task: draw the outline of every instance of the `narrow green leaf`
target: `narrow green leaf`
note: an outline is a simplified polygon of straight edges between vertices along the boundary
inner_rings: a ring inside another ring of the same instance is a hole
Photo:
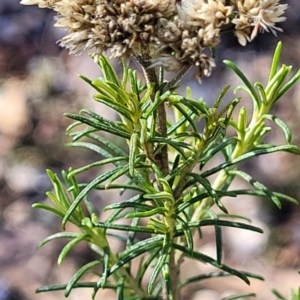
[[[122,176],[128,173],[129,169],[129,167],[127,164],[126,166],[122,166],[124,167],[122,168],[116,172],[111,176],[110,177],[107,181],[105,185],[107,187],[109,187],[110,184]]]
[[[205,166],[207,162],[219,152],[224,150],[224,149],[230,145],[235,145],[237,142],[237,137],[232,137],[228,139],[224,139],[223,142],[222,142],[218,144],[217,142],[215,147],[212,147],[216,144],[215,143],[211,143],[211,147],[210,147],[205,151],[201,157],[199,163],[200,161],[199,170],[200,170]]]
[[[268,105],[268,101],[267,96],[265,92],[265,90],[263,86],[260,82],[257,82],[253,85],[258,89],[261,100],[263,104],[263,105],[267,106]]]
[[[275,300],[287,300],[285,297],[276,290],[274,289],[272,289],[272,292],[278,299]]]
[[[127,219],[130,218],[141,218],[154,216],[158,214],[164,215],[167,211],[167,209],[163,207],[158,207],[151,210],[143,212],[133,212],[126,214],[125,218]]]
[[[117,221],[120,217],[120,216],[124,215],[124,209],[117,209],[119,210],[115,210],[113,213],[112,212],[106,220],[105,222],[94,222],[93,225],[95,227],[97,227],[108,228],[103,225],[105,224],[110,224],[115,221]]]
[[[41,287],[36,290],[36,293],[46,292],[53,291],[65,290],[67,284],[64,284],[60,285],[53,285],[45,286]],[[75,288],[94,288],[96,284],[96,282],[80,282],[82,283],[78,283],[72,287]],[[107,283],[103,288],[110,289],[116,289],[118,285],[116,284]]]
[[[51,192],[46,193],[48,197],[52,200],[57,207],[63,210],[65,210],[70,205],[70,201],[65,191],[63,183],[60,181],[59,177],[55,173],[48,169],[46,170],[47,174],[53,186],[55,192],[55,196],[53,197],[50,196],[53,195]]]
[[[243,73],[242,72],[234,63],[228,60],[223,60],[224,64],[235,72],[238,77],[242,80],[246,87],[253,100],[255,104],[258,108],[261,107],[261,103],[259,97],[256,92],[254,88]]]
[[[216,204],[223,212],[228,213],[228,211],[220,200],[217,193],[215,191],[212,187],[209,181],[205,178],[200,175],[193,173],[188,174],[193,177],[197,182],[201,184]]]
[[[215,227],[215,231],[216,245],[216,254],[218,266],[222,264],[222,255],[223,249],[222,232],[221,225],[220,227],[217,223],[214,227]]]
[[[220,300],[232,300],[243,299],[247,298],[248,300],[248,297],[256,297],[256,294],[254,293],[250,293],[246,294],[234,295],[223,298]]]
[[[116,103],[115,100],[107,99],[101,96],[103,95],[100,94],[94,95],[94,97],[96,101],[101,103],[112,109],[132,122],[132,113],[126,106],[121,104],[122,103]]]
[[[84,240],[88,240],[89,235],[85,234],[80,234],[80,235],[76,237],[72,240],[66,245],[64,247],[61,251],[58,257],[57,263],[59,264],[57,265],[61,265],[65,258],[69,252],[75,245]]]
[[[171,172],[172,172],[178,167],[181,157],[178,153],[175,158],[173,163]],[[173,187],[175,177],[172,177],[168,182],[171,188]]]
[[[231,268],[225,265],[219,265],[216,260],[204,254],[197,252],[193,251],[193,256],[192,254],[193,259],[199,260],[199,261],[203,262],[208,263],[220,269],[238,277],[242,280],[249,285],[251,283],[250,282],[246,275],[243,273],[237,270]],[[173,243],[173,247],[186,254],[188,254],[188,250],[186,247]]]
[[[156,189],[150,184],[148,179],[146,179],[145,175],[137,170],[135,170],[135,184],[136,184],[143,188],[144,191],[150,193],[155,193],[156,191]]]
[[[205,115],[208,113],[208,109],[207,104],[203,101],[188,99],[184,97],[180,97],[180,102],[190,109],[194,114],[198,116]]]
[[[104,288],[105,284],[106,286],[108,276],[111,274],[109,274],[110,260],[110,249],[108,246],[104,246],[106,247],[103,247],[103,270],[101,278],[98,281],[96,285],[92,294],[92,299],[94,299],[99,288]]]
[[[165,223],[161,221],[156,219],[157,218],[151,218],[150,216],[150,221],[148,223],[147,228],[149,228],[153,229],[155,233],[158,233],[165,234],[169,232],[169,228]]]
[[[111,185],[107,187],[104,185],[99,185],[94,188],[98,190],[112,189],[116,189],[121,190],[119,189],[129,190],[141,192],[145,192],[145,190],[141,187],[135,185],[125,184],[111,184]],[[87,186],[87,184],[79,184],[79,187],[83,188]]]
[[[183,219],[178,216],[177,215],[177,220],[179,220],[181,227],[182,225],[183,232],[185,236],[187,245],[188,253],[188,257],[191,257],[193,253],[194,247],[193,238],[192,233],[189,226],[188,225]]]
[[[279,62],[282,49],[282,41],[278,42],[276,48],[274,52],[272,61],[271,68],[268,81],[269,83],[277,72],[279,63]]]
[[[82,236],[82,233],[66,232],[61,232],[51,235],[45,239],[41,242],[39,243],[38,247],[42,247],[43,246],[49,242],[55,239],[60,238],[70,238],[74,239],[79,237]]]
[[[276,97],[274,102],[275,102],[283,96],[299,79],[300,77],[300,69],[299,69],[296,74],[292,77],[292,79],[287,82],[284,86],[284,87],[281,88],[277,95],[277,97]]]
[[[178,214],[186,210],[187,208],[195,203],[199,202],[204,199],[208,197],[210,197],[209,196],[208,192],[204,192],[190,199],[189,201],[179,204],[175,211],[175,214]]]
[[[103,137],[96,134],[90,133],[87,136],[92,139],[96,141],[103,147],[105,146],[113,155],[114,157],[117,156],[123,157],[124,156],[128,156],[127,153],[118,146],[111,141]]]
[[[233,275],[227,272],[213,272],[211,273],[198,275],[187,279],[181,283],[180,283],[179,287],[182,288],[187,285],[192,283],[207,279],[214,278],[224,277],[233,276]],[[254,278],[260,280],[264,280],[264,278],[258,275],[251,273],[245,272],[241,272],[246,276],[252,278]]]
[[[271,120],[277,125],[281,128],[284,133],[287,143],[290,143],[292,138],[291,131],[287,125],[286,125],[284,121],[283,121],[277,117],[269,114],[264,115],[264,118]]]
[[[97,129],[89,127],[88,127],[84,129],[85,130],[71,132],[72,128],[71,127],[68,131],[69,127],[66,131],[71,138],[72,136],[72,142],[75,142],[79,140],[84,137],[88,136],[88,134],[93,133],[98,131]],[[77,125],[82,125],[82,123],[81,122],[77,122],[80,123]],[[74,124],[78,123],[76,122],[72,123]]]
[[[269,197],[269,195],[264,192],[266,191],[260,190],[251,190],[246,189],[242,190],[236,190],[230,191],[238,195],[252,195],[256,196]],[[294,204],[298,205],[299,203],[300,202],[296,199],[290,196],[277,192],[273,192],[273,193],[277,198],[288,201]]]
[[[157,278],[161,271],[164,265],[167,264],[170,257],[169,256],[170,251],[172,246],[170,243],[170,238],[169,234],[166,234],[164,237],[164,241],[163,245],[162,250],[158,259],[154,266],[153,271],[149,280],[148,287],[148,294],[151,295],[152,295],[155,285]]]
[[[244,216],[242,216],[234,214],[219,214],[217,215],[219,219],[222,218],[227,218],[240,219],[248,222],[251,223],[251,219]]]
[[[202,135],[201,134],[197,132],[185,131],[186,132],[175,133],[174,135],[170,136],[172,139],[192,138],[194,138],[200,140],[202,139]]]
[[[287,77],[291,71],[292,67],[290,66],[282,65],[282,66],[277,72],[272,79],[267,85],[265,89],[266,94],[268,99],[269,105],[272,104],[272,105],[275,103],[278,93],[279,92]]]
[[[131,90],[135,95],[139,95],[139,91],[137,85],[137,72],[135,69],[134,71],[130,69],[128,69],[128,73],[130,84]]]
[[[79,77],[80,78],[86,82],[90,85],[92,86],[92,80],[91,80],[85,76],[80,74],[78,75]]]
[[[161,144],[165,144],[169,145],[175,149],[179,153],[184,157],[186,157],[186,155],[183,149],[184,148],[188,149],[193,151],[194,150],[193,146],[187,143],[177,141],[171,138],[159,137],[154,137],[149,139],[149,142],[155,143],[156,142]]]
[[[166,181],[163,177],[159,177],[158,180],[158,182],[162,185],[163,189],[163,192],[159,192],[159,193],[163,193],[162,196],[165,193],[169,195],[171,195],[170,201],[174,201],[172,188],[170,186],[167,180]],[[168,195],[167,198],[169,198]]]
[[[93,222],[93,226],[107,229],[111,229],[125,231],[132,231],[144,233],[150,233],[152,234],[156,232],[151,228],[142,226],[137,226],[133,227],[128,225],[123,225],[115,224],[108,222]]]
[[[168,136],[170,136],[172,134],[186,122],[186,118],[184,115],[180,120],[168,128],[167,135]],[[192,119],[193,116],[195,115],[193,111],[189,110],[186,114]]]
[[[123,161],[127,161],[128,159],[128,157],[112,157],[114,158],[109,158],[89,164],[74,170],[68,173],[68,177],[71,178],[71,177],[89,170],[93,168],[101,166],[112,163],[112,164],[117,165],[117,163]]]
[[[173,293],[171,279],[171,271],[168,262],[162,266],[162,276],[165,284],[166,290],[167,300],[173,300]]]
[[[148,85],[147,86],[147,90],[146,92],[140,101],[140,106],[142,106],[142,108],[141,109],[143,113],[145,112],[148,106],[144,106],[144,104],[148,102],[150,104],[152,103],[147,101],[150,100],[151,102],[150,98],[153,92],[154,86],[156,84],[152,83]]]
[[[185,109],[180,106],[182,105],[178,104],[174,104],[174,105],[180,112],[185,118],[186,120],[190,125],[193,131],[194,132],[198,133],[198,131],[194,121],[190,116],[189,112],[185,111]]]
[[[197,196],[194,197],[190,199],[186,202],[182,203],[177,203],[179,204],[176,209],[175,212],[175,214],[181,213],[182,212],[190,206],[194,204],[195,203],[199,202],[204,199],[208,197],[210,197],[209,196],[208,192],[206,192],[200,191]],[[230,197],[236,197],[236,196],[233,192],[224,190],[223,189],[220,191],[215,191],[217,194],[219,198],[227,196]],[[193,186],[194,182],[195,181],[191,181],[191,185],[189,186]],[[196,180],[195,182],[197,182]]]
[[[69,205],[68,206],[64,206],[64,203],[59,200],[57,196],[52,193],[53,192],[48,191],[47,193],[46,191],[46,196],[52,201],[54,205],[56,205],[58,209],[62,212],[66,212],[65,211]],[[54,187],[55,189],[55,186]]]
[[[152,251],[154,249],[158,247],[161,247],[163,238],[163,236],[159,235],[158,236],[146,239],[133,245],[133,246],[127,249],[120,254],[120,258],[118,262],[110,268],[109,275],[113,274],[115,272],[124,265],[128,263],[128,262],[146,252]]]
[[[160,297],[161,294],[163,289],[163,282],[164,281],[160,280],[158,281],[157,281],[156,285],[153,291],[152,296],[154,299],[158,299],[161,300]]]
[[[240,156],[237,158],[223,163],[216,167],[210,169],[202,173],[202,177],[206,177],[216,173],[223,169],[239,163],[246,160],[257,156],[276,152],[283,151],[289,152],[295,154],[300,154],[300,151],[298,147],[293,145],[283,145],[279,146],[271,146],[268,148],[258,149],[245,154]]]
[[[90,262],[80,268],[73,276],[67,285],[65,291],[65,297],[68,297],[78,281],[85,274],[90,270],[96,266],[102,263],[102,261],[96,260],[91,262]]]
[[[238,228],[252,231],[260,233],[263,233],[263,230],[261,228],[251,225],[239,222],[233,221],[229,221],[217,219],[205,219],[207,220],[203,220],[195,222],[188,222],[187,224],[189,228],[197,228],[205,226],[224,226]],[[179,223],[177,226],[176,224],[176,232],[175,236],[180,235],[182,235],[183,231],[183,229]]]
[[[118,287],[116,291],[117,296],[117,300],[122,300],[126,299],[124,297],[124,279],[122,276],[118,281]]]
[[[72,196],[72,199],[75,199],[78,195],[80,192],[80,190],[76,177],[72,175],[70,175],[70,172],[72,172],[72,168],[69,168],[68,173],[67,172],[63,172],[63,176],[65,181],[66,182],[68,187],[67,192],[71,192]]]
[[[144,194],[144,198],[147,199],[151,199],[149,200],[154,199],[152,200],[160,199],[162,201],[167,201],[174,202],[174,198],[172,194],[164,191],[160,192],[159,192],[151,194]]]
[[[136,279],[138,283],[139,287],[140,286],[142,285],[142,281],[146,271],[151,264],[152,264],[153,260],[159,256],[160,248],[156,249],[155,251],[155,249],[150,252],[149,254],[150,254],[148,258],[145,262],[141,260],[142,264],[141,262],[138,269],[138,271]]]
[[[110,122],[110,125],[107,124],[107,122],[103,123],[102,124],[99,120],[95,121],[92,120],[86,117],[85,117],[78,115],[66,113],[65,116],[72,119],[80,121],[80,122],[88,125],[99,130],[100,130],[111,133],[111,134],[115,135],[128,139],[130,138],[130,133],[126,131],[121,127],[118,127],[114,122]]]
[[[130,139],[129,150],[130,148],[129,161],[129,173],[133,178],[135,171],[135,164],[136,158],[138,154],[138,150],[139,136],[137,132],[133,132]]]
[[[239,113],[238,120],[237,124],[238,132],[237,131],[240,141],[243,142],[245,133],[247,128],[247,121],[248,123],[247,116],[247,111],[243,105],[240,109]]]
[[[130,202],[126,201],[127,202],[120,202],[111,204],[105,207],[105,211],[113,209],[118,209],[123,208],[121,209],[128,208],[134,208],[140,210],[148,211],[153,209],[154,207],[151,205],[134,202]]]
[[[128,73],[129,67],[128,69],[128,64],[127,60],[123,59],[120,61],[122,61],[123,73],[122,79],[121,86],[123,89],[126,89],[126,87],[128,79]]]
[[[126,244],[126,248],[128,248],[134,245],[135,235],[136,237],[136,232],[132,231],[130,231],[129,233],[128,231],[128,236]],[[133,219],[130,226],[133,227],[138,226],[139,222],[139,218],[133,218]]]
[[[63,212],[59,210],[54,207],[41,203],[35,203],[31,206],[34,208],[43,209],[51,212],[63,218],[64,217],[64,213]]]
[[[105,157],[106,158],[112,158],[113,156],[108,152],[101,147],[100,147],[95,144],[87,142],[74,142],[66,144],[66,146],[71,147],[80,147],[88,149],[93,151],[100,155]]]
[[[244,180],[248,182],[257,189],[262,191],[266,193],[265,194],[269,196],[278,208],[281,208],[281,203],[277,196],[269,189],[266,186],[254,179],[248,174],[244,172],[236,170],[231,170],[227,172],[232,175],[237,175],[244,179]]]
[[[141,128],[140,133],[139,131],[140,138],[139,136],[139,141],[141,145],[141,147],[147,147],[148,135],[147,137],[148,127],[147,122],[144,118],[140,118],[139,121]]]
[[[92,81],[92,86],[93,86],[95,90],[99,92],[102,98],[115,100],[116,104],[118,102],[122,104],[124,106],[126,102],[126,98],[124,90],[120,89],[117,85],[112,82],[106,81],[102,78],[99,78]]]
[[[125,130],[124,126],[122,127],[117,123],[106,119],[88,109],[82,109],[81,112],[86,114],[93,118],[93,119],[80,115],[72,114],[69,113],[63,114],[67,117],[71,119],[79,121],[82,123],[89,125],[94,128],[112,133],[118,135],[122,137],[128,138],[130,137],[130,133],[129,132]]]
[[[225,107],[219,114],[221,116],[226,111],[226,115],[224,120],[224,124],[226,129],[232,120],[232,115],[235,108],[242,98],[238,97],[234,99],[229,103]],[[225,108],[226,110],[224,110]]]
[[[120,202],[109,204],[111,205],[106,206],[104,210],[120,208],[124,208],[123,207],[124,204],[126,208],[128,203],[129,207],[131,207],[131,203],[141,203],[146,201],[143,197],[143,195],[141,194],[136,194],[136,195],[132,197],[125,201],[124,200]],[[119,206],[121,207],[118,207]]]
[[[65,228],[65,225],[75,210],[86,195],[95,187],[101,183],[107,180],[121,169],[123,169],[123,165],[115,169],[102,174],[96,178],[85,187],[70,206],[63,219],[62,224],[63,228]]]
[[[106,81],[110,81],[117,85],[117,86],[121,87],[121,84],[115,71],[113,67],[110,63],[108,59],[103,55],[100,55],[98,62],[98,64],[103,72],[103,73],[105,80]]]
[[[164,102],[171,94],[171,91],[167,91],[162,95],[157,94],[154,101],[151,105],[151,106],[147,108],[147,110],[143,113],[145,119],[148,119],[150,115],[152,115],[154,111],[156,111],[160,104]]]
[[[218,97],[214,104],[214,108],[219,108],[219,106],[222,100],[226,94],[229,89],[230,89],[230,85],[228,85],[224,87]]]

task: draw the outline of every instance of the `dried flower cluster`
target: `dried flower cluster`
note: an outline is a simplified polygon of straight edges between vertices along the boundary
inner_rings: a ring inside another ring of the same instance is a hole
[[[280,0],[130,0],[22,0],[20,4],[29,5],[37,5],[42,8],[50,8],[58,13],[56,27],[67,28],[68,34],[60,42],[61,46],[69,49],[71,53],[78,54],[87,49],[93,49],[97,55],[110,49],[111,57],[118,58],[141,54],[151,58],[152,65],[163,65],[167,70],[176,71],[187,65],[192,65],[196,67],[196,74],[198,78],[204,75],[209,76],[215,61],[205,53],[205,49],[214,47],[219,43],[221,34],[224,29],[233,29],[241,45],[245,45],[255,37],[259,31],[271,31],[274,35],[279,28],[274,23],[285,21],[283,16],[288,4],[280,4]]]

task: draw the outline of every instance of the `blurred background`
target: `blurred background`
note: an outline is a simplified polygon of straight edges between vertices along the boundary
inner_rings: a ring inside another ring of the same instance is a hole
[[[94,78],[100,75],[99,70],[87,55],[70,56],[66,50],[60,48],[56,43],[64,33],[53,27],[53,15],[51,11],[31,6],[21,6],[18,0],[0,0],[0,7],[0,286],[0,300],[64,299],[62,292],[35,295],[35,289],[44,284],[67,283],[78,267],[90,260],[92,255],[84,244],[74,249],[61,267],[56,266],[57,256],[65,241],[51,242],[41,250],[37,250],[38,243],[49,235],[60,230],[60,221],[50,214],[32,210],[31,204],[46,201],[45,192],[51,188],[45,171],[48,167],[58,173],[63,169],[81,166],[94,160],[94,153],[83,150],[66,148],[65,144],[68,140],[64,132],[70,121],[63,116],[64,112],[77,112],[83,107],[101,110],[92,99],[93,91],[77,77],[78,73]],[[231,266],[251,272],[257,272],[266,277],[264,282],[252,281],[250,288],[235,277],[204,281],[183,291],[183,299],[217,300],[232,294],[253,291],[259,300],[275,299],[270,290],[275,288],[287,297],[291,288],[298,289],[300,281],[300,261],[300,209],[286,202],[280,211],[267,199],[242,199],[226,200],[232,212],[242,214],[253,219],[253,224],[263,227],[265,235],[254,234],[237,230],[224,230],[225,252],[225,262]],[[224,36],[217,50],[217,66],[212,76],[199,85],[189,73],[181,86],[190,85],[195,96],[200,97],[211,103],[226,84],[230,83],[234,87],[241,82],[221,64],[224,58],[234,60],[252,81],[265,81],[268,75],[271,55],[278,40],[282,40],[284,45],[282,59],[285,64],[291,64],[296,71],[300,66],[300,1],[289,0],[290,7],[287,12],[287,21],[279,25],[284,29],[277,38],[270,34],[262,34],[252,43],[243,49],[230,32]],[[300,158],[286,153],[279,153],[254,159],[242,166],[255,178],[274,190],[285,193],[300,199]],[[292,143],[300,146],[300,82],[274,108],[274,113],[288,124],[294,132]],[[208,230],[196,246],[205,253],[214,256],[214,241],[213,232]],[[191,261],[184,264],[183,271],[184,277],[211,270],[209,266],[203,265]],[[116,199],[113,194],[94,195],[99,208]],[[68,299],[89,299],[90,290],[75,290]],[[268,139],[273,143],[282,143],[284,139],[281,131],[274,128]],[[98,294],[97,299],[115,299],[108,290]],[[245,106],[251,107],[251,103],[243,102]],[[100,110],[106,116],[111,112]],[[234,182],[240,186],[245,183]],[[91,178],[82,178],[85,182]]]

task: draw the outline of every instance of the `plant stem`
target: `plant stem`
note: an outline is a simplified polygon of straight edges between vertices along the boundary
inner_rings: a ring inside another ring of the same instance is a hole
[[[193,66],[186,64],[188,65],[183,66],[181,70],[177,73],[175,77],[170,80],[165,87],[164,86],[163,92],[165,92],[169,90],[175,86],[187,73],[191,68]]]
[[[151,97],[153,102],[156,94],[159,88],[159,83],[157,74],[155,68],[151,68],[151,56],[144,54],[142,55],[135,55],[134,57],[137,62],[141,65],[147,84],[155,84]],[[164,101],[158,108],[156,114],[156,130],[159,135],[165,137],[167,134],[167,120],[165,106]],[[167,144],[155,155],[155,160],[159,168],[165,177],[169,172],[169,168],[168,153]]]
[[[155,84],[151,98],[153,102],[159,87],[159,83],[157,74],[155,68],[149,68],[151,64],[149,55],[139,55],[135,57],[136,61],[140,64],[143,70],[144,74],[147,84]],[[179,265],[176,264],[175,257],[175,252],[173,249],[170,254],[170,259],[169,263],[171,278],[173,300],[180,300],[178,285],[179,281]],[[156,130],[159,135],[164,137],[167,136],[167,118],[166,114],[165,103],[163,102],[158,108],[156,112],[156,119],[155,117],[156,125]],[[161,149],[155,156],[155,161],[159,168],[163,176],[167,176],[169,173],[168,146],[166,145],[161,148]],[[163,295],[163,299],[168,299],[167,291],[164,288]],[[183,75],[182,74],[181,77],[175,81],[177,82]]]
[[[165,137],[167,134],[167,126],[166,122],[167,118],[166,115],[165,104],[163,103],[158,107],[156,117],[156,129],[157,131],[160,135]],[[160,152],[159,152],[155,155],[155,159],[163,175],[166,176],[168,175],[169,171],[168,150],[167,145],[163,146],[165,147],[162,147]]]

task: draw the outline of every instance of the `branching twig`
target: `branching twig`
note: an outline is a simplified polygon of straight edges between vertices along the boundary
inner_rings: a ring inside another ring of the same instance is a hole
[[[154,89],[151,98],[153,102],[155,95],[159,88],[158,83],[158,77],[155,68],[149,68],[151,64],[149,55],[135,55],[134,57],[136,61],[140,64],[143,70],[144,74],[147,84],[155,83]],[[165,106],[163,102],[158,108],[156,114],[156,131],[162,136],[167,136],[167,126],[166,119],[167,121]],[[162,147],[160,152],[155,155],[155,160],[159,167],[163,175],[165,176],[169,173],[169,169],[168,152],[167,146]]]
[[[191,68],[193,66],[186,64],[188,65],[183,66],[181,70],[176,74],[176,76],[167,83],[163,90],[163,92],[165,92],[169,90],[175,86],[187,73]]]

